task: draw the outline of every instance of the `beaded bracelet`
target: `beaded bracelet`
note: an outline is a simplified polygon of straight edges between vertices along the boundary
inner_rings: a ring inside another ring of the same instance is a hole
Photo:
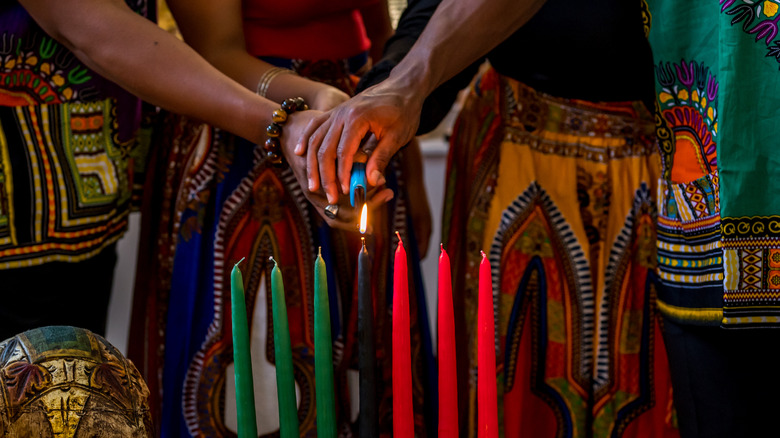
[[[270,163],[276,166],[281,166],[285,162],[281,150],[280,137],[282,133],[282,126],[287,120],[289,115],[297,111],[307,110],[308,106],[302,97],[285,99],[281,104],[281,108],[274,111],[272,116],[273,122],[265,129],[268,137],[263,148],[266,152],[266,156]]]

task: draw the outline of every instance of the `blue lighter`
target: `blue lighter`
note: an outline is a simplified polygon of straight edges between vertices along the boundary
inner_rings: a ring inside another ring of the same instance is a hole
[[[362,208],[362,206],[366,201],[367,185],[366,167],[367,155],[361,151],[358,151],[354,157],[350,178],[350,202],[353,208]]]

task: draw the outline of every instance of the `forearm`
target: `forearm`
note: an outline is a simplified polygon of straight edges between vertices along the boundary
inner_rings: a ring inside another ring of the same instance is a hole
[[[357,93],[387,79],[392,69],[398,65],[408,53],[422,33],[424,29],[440,2],[439,0],[410,0],[399,21],[394,35],[387,41],[382,59],[362,78],[357,88]],[[436,128],[449,111],[457,97],[458,92],[467,86],[477,71],[478,67],[481,62],[481,58],[435,89],[425,100],[422,106],[420,117],[420,124],[417,131],[417,135],[424,134]]]
[[[508,37],[529,20],[543,4],[545,0],[474,0],[470,1],[454,0],[443,0],[439,5],[417,41],[406,56],[391,73],[388,80],[393,87],[407,91],[406,95],[415,100],[420,100],[446,81],[488,52]]]
[[[251,91],[257,91],[259,83],[265,72],[275,67],[257,58],[246,50],[241,5],[239,0],[221,0],[217,2],[210,0],[167,0],[186,42],[215,67]],[[335,90],[323,90],[328,86],[296,75],[281,74],[275,76],[265,91],[265,97],[275,102],[279,102],[291,97],[302,97],[314,107],[323,101],[322,93],[331,93]]]
[[[83,62],[97,73],[115,82],[132,93],[149,102],[174,112],[203,120],[257,142],[263,139],[263,128],[275,106],[272,102],[261,99],[223,75],[185,44],[127,8],[123,2],[99,0],[21,0],[22,4],[39,24],[51,35],[67,47]]]

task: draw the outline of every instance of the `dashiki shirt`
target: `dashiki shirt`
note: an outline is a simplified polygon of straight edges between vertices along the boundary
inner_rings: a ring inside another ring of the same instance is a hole
[[[443,229],[444,244],[451,257],[456,325],[459,385],[462,436],[477,435],[476,376],[476,315],[481,249],[488,253],[492,274],[495,313],[499,420],[500,433],[506,437],[675,437],[671,385],[656,299],[655,184],[660,169],[651,114],[641,102],[596,103],[550,96],[489,70],[475,80],[454,128],[449,155]]]
[[[290,167],[277,168],[267,163],[262,146],[182,117],[169,116],[161,128],[149,166],[156,178],[147,182],[150,195],[145,210],[140,253],[153,255],[139,262],[128,356],[139,366],[151,390],[152,407],[162,406],[158,414],[162,437],[205,436],[215,438],[236,436],[236,421],[230,295],[230,273],[235,263],[245,257],[241,266],[245,282],[258,430],[260,436],[278,436],[279,426],[270,288],[270,255],[278,262],[283,275],[298,400],[299,431],[302,437],[317,436],[314,385],[313,307],[313,269],[319,246],[326,262],[334,345],[335,387],[339,433],[348,433],[354,421],[349,385],[356,385],[357,365],[357,309],[356,276],[360,234],[329,229],[307,201]],[[387,173],[388,185],[397,195],[384,211],[377,210],[371,218],[375,233],[369,239],[373,260],[372,281],[374,297],[380,433],[382,437],[392,435],[392,382],[391,355],[392,252],[397,241],[391,232],[400,231],[410,256],[410,279],[416,287],[410,287],[410,308],[412,355],[417,436],[425,436],[426,420],[435,417],[436,378],[416,244],[408,215],[403,176],[395,165]],[[342,62],[268,59],[303,76],[352,92],[355,80],[349,76],[349,59]]]
[[[779,326],[780,322],[780,159],[777,130],[780,119],[780,39],[778,35],[779,1],[721,0],[717,2],[668,2],[647,0],[646,22],[654,55],[657,99],[656,128],[659,136],[663,171],[658,190],[658,241],[659,275],[665,287],[658,306],[665,316],[686,324],[719,325],[728,328]]]
[[[3,38],[0,55],[0,270],[55,261],[76,262],[92,256],[119,238],[126,229],[135,172],[142,170],[144,148],[137,140],[141,119],[141,104],[138,99],[90,70],[63,46],[47,35],[32,19],[23,7],[15,1],[4,1],[0,6],[0,29]],[[128,5],[140,15],[149,16],[153,12],[145,0],[127,0]]]

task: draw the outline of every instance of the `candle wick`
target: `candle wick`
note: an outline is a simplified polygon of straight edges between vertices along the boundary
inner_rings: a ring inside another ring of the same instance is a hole
[[[440,248],[442,252],[444,251],[443,244],[444,243],[440,243]]]
[[[275,266],[278,266],[278,264],[274,258],[273,256],[269,256],[269,261],[273,262]]]
[[[395,231],[396,236],[397,235],[399,242],[400,245],[403,245],[403,240],[402,242],[401,236],[399,231]]]
[[[361,241],[362,249],[365,249],[365,237],[361,237]]]
[[[320,245],[318,248],[318,254],[321,258],[322,254],[322,248]]]
[[[243,258],[241,259],[237,262],[236,261],[235,266],[239,266],[245,259],[245,257],[241,257]]]
[[[485,252],[481,250],[480,252],[482,256],[483,260],[484,259],[487,257]]]

